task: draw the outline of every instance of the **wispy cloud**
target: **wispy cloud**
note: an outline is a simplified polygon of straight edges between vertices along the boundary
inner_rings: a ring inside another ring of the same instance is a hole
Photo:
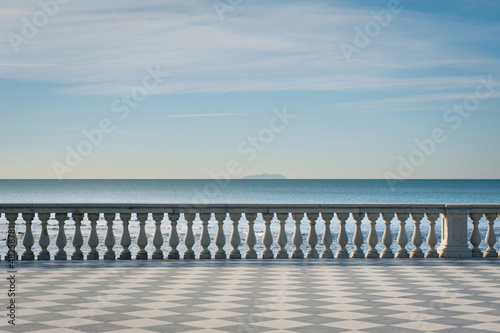
[[[202,117],[215,117],[234,116],[243,116],[248,115],[245,113],[214,113],[210,114],[189,114],[169,115],[163,117],[165,118],[183,118]]]

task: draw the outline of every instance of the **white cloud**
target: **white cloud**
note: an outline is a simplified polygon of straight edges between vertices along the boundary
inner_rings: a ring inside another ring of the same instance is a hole
[[[212,114],[188,114],[168,115],[163,117],[166,118],[184,118],[203,117],[218,117],[237,116],[241,116],[248,115],[245,113],[216,113]]]
[[[0,41],[0,77],[6,79],[52,82],[61,84],[60,92],[69,94],[110,95],[122,94],[142,81],[146,66],[158,64],[172,75],[154,94],[210,92],[289,90],[377,90],[403,86],[432,91],[441,89],[464,91],[471,76],[488,73],[497,68],[498,59],[464,46],[464,36],[475,42],[500,35],[499,27],[450,21],[442,22],[435,18],[404,12],[397,17],[358,55],[354,55],[352,63],[348,65],[339,48],[339,42],[353,43],[354,26],[362,26],[371,19],[369,8],[356,10],[338,2],[326,3],[303,2],[257,3],[245,2],[226,14],[226,21],[220,21],[210,1],[168,1],[153,0],[142,2],[128,1],[89,2],[84,4],[74,1],[61,8],[59,13],[26,45],[21,45],[19,54],[14,53],[7,38]],[[0,11],[0,17],[6,18],[0,25],[0,33],[5,36],[10,32],[20,33],[23,16],[29,17],[39,9],[37,2],[27,4],[12,4]],[[425,70],[439,69],[445,69],[454,75],[420,74]]]

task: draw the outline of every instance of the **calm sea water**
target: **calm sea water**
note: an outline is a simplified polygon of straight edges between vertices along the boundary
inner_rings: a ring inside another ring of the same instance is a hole
[[[392,186],[385,180],[234,180],[230,181],[200,180],[33,180],[0,180],[0,203],[44,203],[48,202],[61,203],[115,203],[119,202],[130,203],[500,203],[500,180],[408,180],[397,182]]]

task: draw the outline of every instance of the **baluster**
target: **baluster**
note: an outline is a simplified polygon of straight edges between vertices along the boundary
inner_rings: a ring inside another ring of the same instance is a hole
[[[32,250],[32,246],[34,245],[34,239],[32,231],[32,222],[34,218],[35,214],[33,213],[23,213],[22,216],[26,224],[26,228],[25,233],[23,237],[23,245],[25,249],[21,257],[22,260],[34,260],[35,258],[34,254]]]
[[[353,238],[353,242],[355,246],[355,248],[352,253],[351,257],[354,258],[364,258],[365,256],[361,247],[364,241],[363,238],[361,227],[362,221],[364,217],[363,214],[359,213],[353,213],[353,218],[355,221],[356,228],[355,231]]]
[[[200,213],[200,218],[202,221],[202,233],[200,239],[200,244],[202,247],[202,249],[199,256],[200,259],[211,259],[211,253],[208,248],[211,242],[210,236],[208,230],[208,226],[211,215],[210,213]]]
[[[280,229],[277,238],[277,242],[279,246],[279,249],[276,254],[276,258],[279,259],[288,259],[289,257],[288,253],[285,247],[286,247],[287,241],[287,237],[285,228],[286,222],[289,216],[289,213],[279,213],[277,214],[277,218],[279,221]]]
[[[105,238],[105,245],[107,248],[104,255],[104,260],[115,260],[115,252],[113,248],[115,244],[115,239],[113,231],[113,223],[116,217],[116,213],[105,213],[104,216],[105,221],[106,219],[107,225],[107,230]]]
[[[333,237],[332,235],[330,225],[331,227],[331,221],[333,218],[334,214],[332,213],[321,213],[322,217],[324,221],[325,229],[323,234],[322,241],[324,248],[321,254],[321,258],[334,258],[333,251],[332,253],[331,246],[333,242]]]
[[[50,218],[50,213],[39,213],[38,215],[39,219],[41,222],[41,232],[39,238],[39,244],[41,248],[41,249],[38,255],[38,260],[50,260],[50,253],[47,249],[50,243],[50,238],[48,234],[47,225],[48,227],[48,221]]]
[[[315,248],[318,242],[318,238],[316,230],[316,222],[319,217],[319,213],[309,213],[305,215],[307,215],[309,220],[310,228],[309,234],[307,240],[309,247],[308,252],[307,250],[306,258],[319,258],[319,254],[316,248]]]
[[[168,254],[167,257],[169,259],[180,259],[180,255],[178,250],[177,249],[177,245],[178,247],[180,241],[179,238],[178,234],[177,229],[178,220],[180,219],[180,214],[178,213],[169,213],[168,216],[171,222],[171,231],[168,242],[171,249]],[[163,240],[162,238],[162,242],[163,244]]]
[[[301,248],[302,242],[303,244],[303,239],[300,227],[302,218],[304,217],[304,213],[292,213],[292,217],[295,223],[295,228],[294,233],[292,237],[292,242],[294,246],[294,250],[292,252],[291,258],[294,259],[302,259],[304,258],[304,254]]]
[[[412,218],[414,221],[414,232],[412,238],[412,242],[415,247],[414,248],[411,253],[411,258],[423,258],[424,256],[423,252],[420,247],[423,242],[423,239],[420,228],[422,218],[424,217],[424,213],[411,213]]]
[[[120,240],[120,244],[123,248],[120,254],[119,260],[131,260],[131,250],[130,252],[129,247],[131,244],[131,237],[129,231],[129,223],[131,219],[131,214],[129,213],[120,213],[120,218],[122,221],[123,228],[122,233]]]
[[[273,239],[270,227],[271,226],[271,222],[275,214],[271,213],[264,213],[266,214],[262,214],[263,219],[265,222],[265,229],[263,237],[262,242],[265,248],[262,253],[262,259],[273,259],[274,257],[272,250],[270,248],[273,242]]]
[[[496,239],[494,231],[494,222],[497,216],[497,214],[483,214],[486,219],[488,223],[488,230],[487,232],[485,241],[488,246],[488,247],[484,252],[483,256],[486,257],[496,257],[498,256],[497,252],[494,248],[495,242],[496,244]]]
[[[193,222],[196,218],[196,214],[194,213],[184,213],[184,219],[186,220],[187,230],[185,235],[184,242],[186,249],[184,253],[184,259],[195,259],[195,253],[192,248],[193,247],[195,243],[195,239],[193,231]]]
[[[366,215],[369,221],[370,226],[370,230],[369,232],[367,241],[370,247],[366,254],[366,258],[379,258],[379,254],[377,248],[376,250],[376,246],[378,243],[378,236],[376,230],[376,222],[378,219],[380,215],[379,213],[367,213]]]
[[[226,259],[226,253],[223,247],[225,246],[226,240],[223,228],[224,220],[226,219],[227,215],[226,213],[216,213],[215,216],[217,223],[218,229],[216,235],[215,244],[218,248],[215,253],[214,255],[214,259]]]
[[[406,220],[408,219],[409,215],[408,213],[396,213],[396,216],[400,223],[400,229],[398,235],[397,242],[399,246],[400,247],[396,253],[396,258],[409,258],[409,254],[406,248],[406,247],[408,240],[406,230],[405,228],[406,224]]]
[[[245,216],[248,221],[248,232],[246,238],[246,243],[248,247],[248,248],[245,255],[245,259],[257,259],[257,254],[254,248],[256,244],[256,237],[254,229],[255,220],[257,219],[257,214],[255,213],[245,213]]]
[[[392,219],[394,218],[394,213],[382,213],[382,217],[385,223],[385,227],[384,232],[382,238],[382,242],[385,248],[383,250],[380,257],[383,258],[394,258],[394,254],[391,248],[391,246],[393,242],[393,238],[392,233],[390,228]]]
[[[153,245],[155,249],[152,254],[152,259],[156,259],[161,260],[163,259],[163,252],[161,249],[162,244],[163,246],[164,241],[161,229],[161,225],[164,218],[164,214],[162,213],[154,213],[153,212],[152,217],[155,222],[155,231],[153,237]],[[170,213],[169,215],[169,219],[173,218],[172,217]],[[171,234],[172,236],[172,231]]]
[[[136,242],[139,247],[139,250],[136,255],[136,259],[139,260],[147,260],[148,258],[148,254],[144,247],[146,247],[148,243],[148,239],[145,228],[146,222],[148,219],[148,214],[146,213],[139,213],[137,214],[137,218],[139,221],[139,233],[137,238],[137,242]]]
[[[88,244],[90,248],[90,250],[87,255],[87,260],[98,260],[99,258],[99,253],[97,249],[98,243],[99,245],[99,240],[97,232],[97,220],[99,220],[99,214],[97,213],[89,213],[88,216],[89,221],[90,219],[91,231],[88,240]]]
[[[241,259],[241,254],[238,248],[241,243],[241,240],[238,228],[239,222],[240,217],[241,219],[241,213],[235,214],[237,213],[230,213],[230,218],[232,221],[232,227],[233,225],[232,233],[230,239],[231,246],[233,247],[231,251],[230,250],[229,258],[232,259]]]
[[[346,222],[349,217],[349,213],[336,213],[338,220],[339,218],[340,230],[337,239],[337,243],[338,243],[340,247],[338,251],[337,252],[337,258],[349,258],[349,254],[346,248],[346,246],[348,242],[348,238],[346,230]]]
[[[71,259],[74,260],[82,260],[84,259],[83,252],[82,253],[81,248],[83,245],[83,236],[81,230],[81,223],[84,217],[84,213],[73,213],[72,218],[75,223],[75,229],[72,241],[72,243],[75,249],[72,254]]]
[[[427,244],[429,245],[429,249],[427,251],[425,255],[425,258],[439,258],[439,254],[435,248],[438,242],[438,238],[436,232],[436,227],[435,229],[437,219],[439,218],[439,214],[435,213],[426,213],[426,216],[429,221],[429,230],[427,238]],[[480,243],[480,239],[479,237],[479,241]]]
[[[17,219],[19,214],[15,213],[6,213],[6,218],[8,222],[8,234],[6,238],[6,243],[8,251],[5,257],[5,261],[18,261],[18,255],[16,249],[18,243],[17,234],[15,228],[15,223]]]
[[[54,257],[55,260],[67,260],[67,254],[65,250],[64,249],[67,244],[67,240],[64,229],[65,223],[68,218],[68,214],[66,213],[56,213],[55,215],[56,219],[58,222],[58,231],[56,239],[56,246],[58,247],[58,251],[56,253]]]

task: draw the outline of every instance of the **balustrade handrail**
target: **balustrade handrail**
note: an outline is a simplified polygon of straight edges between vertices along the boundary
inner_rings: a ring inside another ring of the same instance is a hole
[[[500,208],[500,204],[463,204],[399,203],[328,203],[324,204],[294,203],[213,203],[200,204],[178,203],[2,203],[0,207],[0,212],[5,213],[99,213],[117,213],[121,212],[136,213],[198,213],[202,212],[219,213],[227,212],[270,213],[283,213],[302,212],[319,213],[329,211],[344,213],[381,213],[386,212],[444,213],[448,211],[461,210],[465,213],[497,213]]]

